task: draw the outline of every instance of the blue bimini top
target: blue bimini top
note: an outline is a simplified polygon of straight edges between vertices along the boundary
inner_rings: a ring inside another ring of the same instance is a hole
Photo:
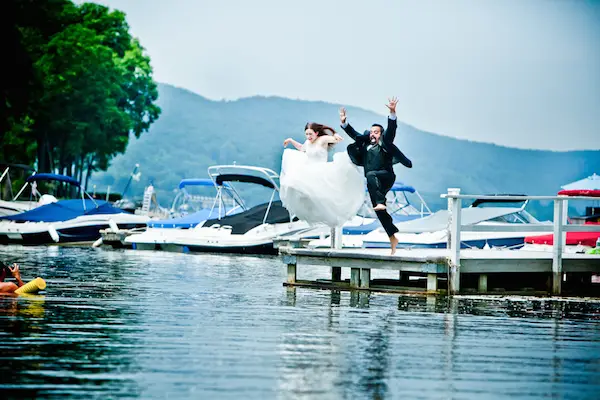
[[[96,201],[96,203],[90,200],[71,199],[73,200],[63,200],[53,203],[41,206],[25,212],[0,218],[0,220],[8,220],[18,222],[53,222],[64,221],[72,219],[82,215],[113,214],[122,213],[126,211],[114,207],[105,201]]]

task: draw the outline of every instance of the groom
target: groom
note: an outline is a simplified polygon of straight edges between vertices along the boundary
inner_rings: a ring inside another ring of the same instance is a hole
[[[390,114],[388,118],[387,128],[384,132],[382,125],[373,124],[370,130],[361,135],[351,126],[347,123],[346,108],[340,108],[340,115],[341,127],[355,142],[347,146],[348,154],[353,163],[359,166],[363,166],[370,198],[377,216],[389,238],[391,246],[391,255],[395,253],[398,240],[394,235],[398,230],[393,223],[393,219],[386,210],[386,195],[393,185],[396,178],[393,168],[393,164],[400,163],[408,168],[412,168],[412,162],[392,143],[395,137],[397,125],[396,120],[396,107],[398,100],[393,97],[386,106],[389,110]]]

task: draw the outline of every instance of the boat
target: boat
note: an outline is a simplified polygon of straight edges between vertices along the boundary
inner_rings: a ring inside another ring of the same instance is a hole
[[[595,174],[590,177],[592,181],[597,181],[597,185],[598,189],[589,189],[590,186],[580,189],[564,189],[558,192],[558,195],[567,196],[589,197],[591,202],[596,204],[589,206],[585,206],[585,214],[568,217],[568,223],[576,225],[598,225],[598,231],[592,232],[566,232],[564,252],[569,253],[585,253],[589,250],[599,246],[600,236],[600,205],[600,176]],[[551,233],[542,235],[538,234],[525,237],[525,244],[522,250],[537,251],[553,251],[554,235]]]
[[[548,221],[540,222],[525,210],[528,201],[509,201],[498,199],[483,200],[475,200],[470,206],[461,209],[461,222],[463,226],[474,225],[491,227],[496,226],[519,224],[552,224]],[[416,220],[404,222],[396,225],[400,231],[395,235],[399,239],[398,248],[446,248],[447,242],[448,210],[440,210],[429,216]],[[461,248],[492,248],[517,249],[523,246],[525,238],[534,232],[462,232],[461,237]],[[382,227],[363,236],[361,243],[354,243],[355,247],[374,248],[390,248],[389,239]],[[523,203],[518,207],[510,207],[508,203]]]
[[[309,228],[309,224],[292,217],[277,198],[279,191],[279,175],[271,169],[261,167],[237,165],[221,165],[208,167],[208,175],[218,188],[226,185],[245,210],[236,214],[208,220],[202,224],[190,229],[178,230],[178,236],[163,246],[166,250],[188,252],[209,252],[259,254],[277,254],[277,250],[273,247],[273,242],[276,237]],[[248,184],[251,199],[260,198],[262,202],[253,206],[249,205],[249,198],[242,199],[236,187],[241,184]],[[259,191],[266,192],[263,196],[257,196]]]
[[[12,184],[10,176],[10,170],[20,170],[26,174],[35,175],[35,170],[27,165],[2,163],[0,166],[4,168],[0,178],[0,196],[5,193],[10,195],[11,200],[0,199],[0,217],[5,216],[12,215],[27,211],[45,204],[56,201],[56,197],[49,195],[41,195],[37,189],[36,181],[34,180],[25,183],[15,196],[13,196],[12,188]],[[19,200],[20,197],[27,187],[32,189],[28,200]],[[6,185],[4,191],[2,185]]]
[[[18,214],[0,217],[0,244],[7,244],[11,243],[27,245],[81,243],[93,242],[101,237],[99,231],[110,226],[120,229],[128,229],[145,226],[148,216],[133,215],[116,208],[105,201],[95,200],[79,186],[79,182],[70,177],[57,174],[36,174],[27,178],[26,182],[30,184],[42,180],[51,180],[65,183],[75,186],[81,193],[81,199],[72,199],[55,201]]]
[[[212,179],[206,178],[181,179],[178,187],[179,191],[174,200],[169,211],[173,218],[150,220],[145,228],[138,228],[127,231],[121,231],[115,232],[110,228],[102,231],[102,243],[116,247],[123,247],[141,250],[159,250],[171,243],[174,238],[179,235],[179,230],[190,229],[202,224],[206,221],[213,218],[220,218],[246,210],[244,203],[239,197],[237,193],[233,192],[228,184],[218,185]],[[193,194],[188,191],[189,187],[216,188],[216,197],[212,197]]]

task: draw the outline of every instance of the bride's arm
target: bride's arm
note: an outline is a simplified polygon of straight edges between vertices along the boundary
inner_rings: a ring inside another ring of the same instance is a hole
[[[341,136],[336,133],[333,136],[327,135],[320,136],[318,139],[321,144],[324,145],[332,144],[336,144],[343,140]]]
[[[283,143],[284,147],[288,147],[286,146],[291,143],[297,150],[301,151],[305,151],[302,144],[298,142],[291,138],[287,138]]]

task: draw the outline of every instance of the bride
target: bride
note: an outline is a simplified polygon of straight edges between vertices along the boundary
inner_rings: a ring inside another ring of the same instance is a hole
[[[363,203],[365,196],[365,188],[364,179],[357,166],[350,161],[347,152],[334,153],[332,162],[327,162],[328,150],[343,139],[332,128],[318,123],[307,123],[305,127],[306,141],[302,144],[290,138],[284,140],[284,147],[291,143],[297,150],[285,149],[283,154],[280,178],[280,199],[289,212],[301,219],[313,224],[322,223],[332,227],[340,226],[354,216]]]

